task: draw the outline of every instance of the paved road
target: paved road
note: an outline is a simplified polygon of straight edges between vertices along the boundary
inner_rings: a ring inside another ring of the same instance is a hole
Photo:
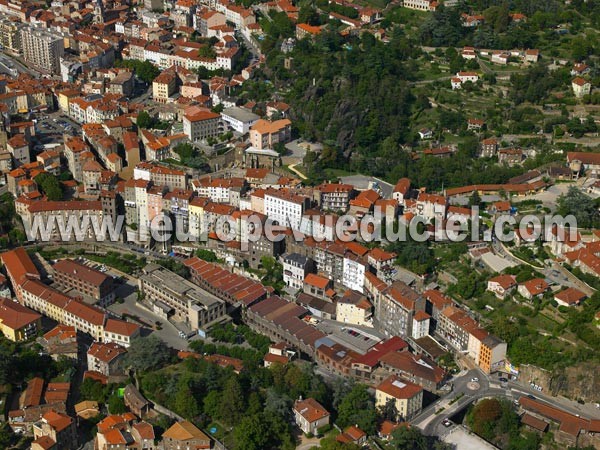
[[[478,368],[467,372],[453,380],[453,391],[430,405],[417,416],[410,421],[423,430],[424,434],[439,436],[449,432],[442,422],[457,413],[477,399],[488,397],[503,397],[513,400],[518,400],[521,396],[532,395],[537,399],[564,410],[574,415],[578,414],[586,418],[600,419],[600,411],[591,404],[580,405],[575,402],[562,398],[552,397],[537,391],[530,386],[511,381],[502,386],[497,377],[484,375]],[[470,389],[470,381],[474,376],[479,379],[477,389]],[[451,405],[450,401],[462,395],[460,399]],[[442,408],[445,408],[437,414],[434,413]]]
[[[159,337],[169,346],[180,350],[184,350],[188,349],[188,341],[182,338],[178,335],[180,330],[168,321],[158,316],[147,309],[137,304],[137,287],[131,281],[127,281],[124,285],[120,286],[116,295],[124,299],[124,303],[115,303],[107,309],[121,315],[126,314],[132,315],[138,317],[147,324],[154,325],[158,320],[161,324],[161,329],[152,331],[152,334],[156,334]]]

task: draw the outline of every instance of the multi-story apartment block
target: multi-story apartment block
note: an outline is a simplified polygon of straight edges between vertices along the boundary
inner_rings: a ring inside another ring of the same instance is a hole
[[[13,160],[13,166],[18,167],[31,162],[29,143],[24,134],[16,134],[7,141],[6,147],[12,156]]]
[[[21,289],[22,301],[26,306],[39,312],[58,322],[66,325],[73,326],[76,330],[90,334],[95,340],[102,340],[105,315],[102,311],[95,307],[71,298],[51,287],[45,285],[39,281],[27,279],[21,285]]]
[[[186,114],[183,119],[183,133],[187,136],[189,140],[193,142],[208,138],[209,137],[215,137],[220,133],[219,126],[220,115],[209,111],[202,111],[192,115]]]
[[[281,189],[282,190],[269,189],[265,192],[264,201],[264,212],[268,218],[282,226],[290,227],[295,230],[299,230],[304,211],[309,207],[310,201],[308,197],[303,196],[296,194],[289,190]]]
[[[146,296],[146,300],[152,303],[154,307],[168,310],[173,319],[185,323],[195,330],[199,329],[212,322],[222,318],[225,314],[225,302],[219,299],[176,274],[156,264],[149,264],[143,269],[144,273],[139,280],[140,291]]]
[[[0,332],[8,339],[14,342],[18,342],[26,340],[34,336],[42,329],[41,324],[41,315],[9,299],[0,299]]]
[[[405,283],[397,281],[383,291],[381,296],[376,297],[375,302],[375,316],[377,324],[382,331],[390,336],[396,335],[405,338],[411,336],[413,317],[417,310],[425,310],[425,300]]]
[[[75,421],[68,415],[57,412],[53,410],[50,410],[43,414],[39,422],[34,423],[33,428],[33,434],[34,440],[32,444],[33,449],[36,442],[40,443],[40,448],[58,448],[68,450],[77,448],[77,433]],[[47,446],[52,443],[52,447]]]
[[[155,163],[147,162],[141,162],[135,166],[133,180],[144,180],[160,186],[165,186],[172,190],[187,188],[187,175],[185,171],[163,166]]]
[[[258,121],[260,117],[252,112],[248,109],[240,107],[231,107],[223,110],[222,115],[222,119],[228,126],[232,130],[243,135],[249,132],[251,127]]]
[[[350,324],[366,326],[372,326],[372,314],[373,306],[369,300],[360,292],[349,289],[344,294],[336,303],[336,320],[342,322]]]
[[[226,19],[225,15],[217,11],[203,9],[205,10],[198,10],[196,15],[194,19],[195,21],[195,28],[199,31],[202,36],[207,37],[210,29],[212,28],[226,25]]]
[[[0,43],[3,47],[16,53],[20,53],[22,49],[21,32],[22,25],[15,21],[8,18],[2,18],[0,21]]]
[[[81,137],[77,136],[66,139],[64,143],[64,154],[67,160],[68,167],[75,180],[79,181],[83,181],[83,160],[87,160],[86,156],[91,150]]]
[[[95,232],[94,223],[101,224],[103,216],[102,201],[34,201],[20,209],[21,218],[26,228],[32,232],[32,238],[43,239],[47,241],[58,240],[64,241],[69,240],[73,241],[78,240],[99,239]],[[67,223],[81,223],[81,228],[71,233],[65,232]],[[35,223],[47,225],[45,229],[33,227]]]
[[[56,74],[60,73],[60,59],[64,53],[63,37],[47,30],[41,28],[31,27],[25,27],[21,29],[21,40],[23,51],[23,59],[41,71]]]
[[[189,222],[189,205],[195,194],[192,190],[177,189],[165,194],[163,201],[163,209],[169,212],[174,220],[174,225],[178,231],[179,230],[187,231]]]
[[[152,84],[153,92],[153,97],[154,101],[162,103],[166,103],[171,96],[176,92],[176,74],[173,72],[165,71],[160,74],[154,79]]]
[[[363,290],[365,273],[367,264],[364,258],[347,251],[343,259],[343,267],[342,284],[349,289],[353,289],[362,293]]]
[[[377,408],[384,408],[389,401],[393,401],[398,415],[397,419],[407,420],[419,413],[422,407],[423,399],[423,389],[418,385],[392,375],[377,386],[375,395]]]
[[[130,346],[133,339],[139,337],[141,328],[137,325],[133,323],[120,320],[116,320],[108,317],[104,327],[104,335],[103,342],[108,343],[114,343],[126,348]]]
[[[469,339],[470,333],[479,328],[477,322],[473,319],[464,311],[455,306],[451,305],[446,307],[439,315],[436,329],[436,333],[438,334],[454,347],[460,351],[464,351],[468,350]]]
[[[107,343],[93,342],[87,353],[87,360],[88,370],[98,372],[107,377],[115,375],[121,375],[123,372],[123,358],[127,351],[126,349],[114,343]]]
[[[416,355],[407,351],[393,352],[389,352],[380,358],[380,365],[386,372],[403,378],[422,387],[430,392],[434,392],[440,388],[444,380],[446,375],[445,371],[431,360],[421,355]]]
[[[291,121],[288,119],[282,119],[271,122],[260,118],[252,127],[251,126],[249,135],[251,145],[259,150],[266,149],[273,149],[274,146],[279,143],[287,143],[291,138]]]
[[[101,306],[106,307],[114,301],[115,297],[115,288],[112,277],[73,260],[64,259],[59,261],[52,266],[54,273],[54,281],[62,290],[76,290],[79,294],[91,299]]]
[[[423,11],[429,11],[431,8],[431,3],[435,3],[431,0],[403,0],[400,5],[406,8],[418,10]]]
[[[213,178],[209,176],[193,182],[193,187],[199,196],[208,198],[212,201],[218,203],[233,203],[231,199],[235,196],[239,197],[247,188],[247,184],[244,178]]]
[[[309,273],[313,270],[313,261],[305,256],[295,253],[291,253],[286,255],[282,255],[281,259],[283,266],[283,280],[289,288],[296,290],[302,289],[305,277]]]
[[[480,153],[481,157],[488,158],[496,156],[498,148],[498,143],[497,139],[493,138],[490,138],[482,140],[481,145],[481,151]]]
[[[317,187],[319,198],[319,203],[322,210],[339,211],[347,211],[352,194],[354,190],[353,186],[348,184],[332,183],[326,183]]]
[[[415,213],[423,218],[428,222],[434,219],[437,220],[441,220],[445,219],[447,206],[447,201],[446,197],[440,195],[424,193],[420,193],[417,199]]]

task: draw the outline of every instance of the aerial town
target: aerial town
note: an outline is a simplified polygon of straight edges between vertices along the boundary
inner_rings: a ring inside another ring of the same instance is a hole
[[[0,449],[37,450],[343,450],[600,449],[600,2],[596,0],[353,0],[0,0]]]

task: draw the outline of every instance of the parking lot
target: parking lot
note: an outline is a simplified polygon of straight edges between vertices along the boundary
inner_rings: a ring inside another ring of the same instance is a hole
[[[35,117],[37,121],[36,126],[36,134],[40,134],[42,138],[46,135],[57,135],[61,136],[65,133],[73,135],[80,135],[81,131],[81,126],[61,112],[55,112],[48,114],[39,114]]]
[[[116,293],[116,297],[123,300],[114,303],[107,308],[110,311],[115,313],[124,318],[136,318],[144,328],[142,335],[147,335],[153,333],[159,337],[168,345],[179,350],[184,350],[188,348],[188,340],[181,337],[180,332],[189,333],[191,330],[182,323],[177,327],[168,321],[158,316],[148,309],[137,303],[138,293],[138,287],[136,279],[125,275],[101,263],[81,258],[80,262],[90,267],[105,273],[115,279],[117,283]]]

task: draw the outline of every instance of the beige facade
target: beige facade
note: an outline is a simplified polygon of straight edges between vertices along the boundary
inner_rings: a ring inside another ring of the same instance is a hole
[[[423,399],[423,389],[419,386],[406,380],[400,378],[396,376],[391,376],[380,384],[376,389],[376,408],[384,408],[388,401],[393,401],[395,405],[398,414],[398,418],[405,419],[409,419],[419,413],[422,407]]]
[[[26,27],[21,30],[21,38],[23,50],[23,56],[26,62],[30,63],[38,69],[50,73],[60,73],[60,58],[64,53],[64,46],[63,37],[43,29],[31,27]]]

